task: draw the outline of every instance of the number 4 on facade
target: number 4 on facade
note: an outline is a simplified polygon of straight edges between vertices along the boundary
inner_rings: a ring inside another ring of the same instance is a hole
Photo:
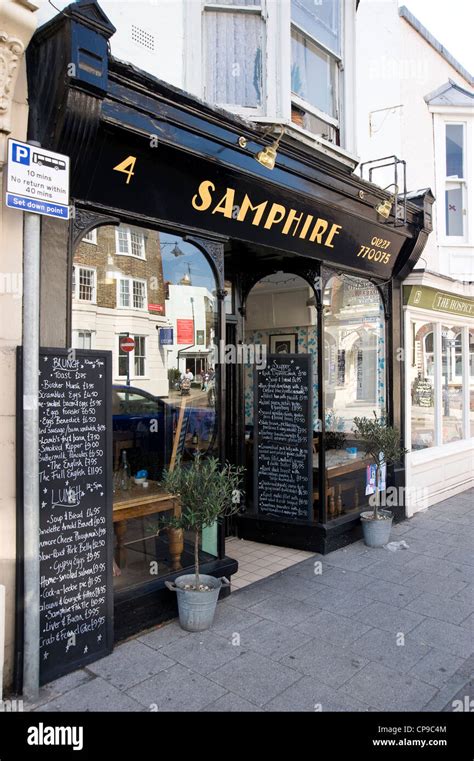
[[[136,157],[132,156],[128,156],[125,160],[120,163],[113,168],[114,171],[119,171],[125,173],[127,176],[126,184],[129,184],[130,180],[134,173],[134,169],[136,161]]]

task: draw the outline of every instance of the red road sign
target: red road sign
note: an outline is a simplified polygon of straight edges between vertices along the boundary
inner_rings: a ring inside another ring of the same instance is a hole
[[[132,352],[135,347],[135,342],[133,338],[131,337],[123,337],[120,341],[120,349],[125,352]]]

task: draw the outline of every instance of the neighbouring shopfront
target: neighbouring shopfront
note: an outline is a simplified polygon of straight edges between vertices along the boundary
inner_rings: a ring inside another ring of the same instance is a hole
[[[474,481],[474,296],[471,284],[464,284],[433,273],[414,271],[403,285],[406,345],[405,444],[410,451],[406,457],[407,516],[471,487]]]
[[[174,508],[160,488],[161,473],[179,456],[190,461],[198,452],[247,465],[241,512],[233,521],[206,530],[200,542],[204,572],[231,577],[238,565],[225,552],[225,536],[230,533],[264,542],[326,552],[359,537],[359,514],[370,496],[370,467],[352,431],[354,416],[379,414],[402,428],[403,371],[397,356],[401,344],[402,282],[421,254],[431,227],[431,194],[424,194],[407,205],[406,220],[382,217],[376,209],[389,196],[331,160],[283,137],[273,171],[256,161],[256,154],[273,141],[264,130],[207,105],[110,56],[106,44],[114,29],[96,4],[73,5],[38,31],[29,50],[30,139],[71,156],[74,215],[68,230],[56,221],[42,221],[41,346],[106,353],[109,358],[112,441],[110,482],[112,514],[107,540],[113,555],[114,628],[116,640],[175,615],[175,600],[163,583],[193,563],[187,536],[180,544],[173,535],[160,529],[160,513]],[[403,469],[387,473],[388,484],[404,485]],[[123,462],[130,466],[133,483],[123,490]],[[145,470],[149,484],[146,489],[133,478]],[[404,517],[404,504],[395,507],[396,520]],[[183,377],[189,371],[190,383],[183,394]],[[73,75],[66,76],[67,62],[74,62]]]

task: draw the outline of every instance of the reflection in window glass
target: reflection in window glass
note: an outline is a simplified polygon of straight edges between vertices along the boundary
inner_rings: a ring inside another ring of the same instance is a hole
[[[263,278],[251,289],[246,302],[246,320],[245,343],[253,346],[262,345],[266,346],[268,352],[279,349],[284,353],[310,354],[312,358],[313,404],[313,430],[314,446],[317,450],[320,426],[318,406],[317,361],[317,315],[314,292],[306,281],[293,273],[280,272]],[[247,502],[251,502],[253,493],[254,385],[255,364],[246,364],[244,368],[244,387],[247,482],[246,486]]]
[[[94,237],[96,245],[81,241],[74,254],[73,267],[77,296],[72,303],[72,334],[77,347],[90,348],[94,333],[94,347],[111,351],[113,355],[112,409],[114,481],[114,581],[117,589],[125,589],[177,570],[177,562],[185,569],[193,564],[192,537],[185,536],[181,545],[173,532],[165,531],[160,522],[169,505],[159,483],[163,472],[178,455],[190,462],[197,452],[216,455],[218,450],[216,411],[216,383],[213,347],[216,337],[217,298],[214,275],[202,252],[179,236],[125,225],[98,228]],[[211,526],[203,540],[202,555],[203,563],[216,554],[216,529]],[[189,340],[180,344],[177,328],[180,323],[189,325]],[[122,336],[129,336],[135,342],[132,351],[127,353],[119,345]],[[147,488],[134,480],[141,471],[146,471]],[[181,378],[190,372],[192,380],[185,388]],[[134,503],[133,515],[129,514],[130,500]],[[88,273],[94,273],[94,279],[87,279]],[[123,476],[129,470],[130,479]]]
[[[328,283],[324,291],[323,301],[324,315],[324,368],[325,416],[325,447],[327,494],[326,519],[331,520],[351,511],[357,511],[366,506],[371,493],[371,461],[365,456],[360,442],[356,439],[352,430],[354,417],[373,417],[374,411],[379,418],[385,416],[386,407],[385,384],[385,326],[383,305],[377,288],[365,279],[347,276],[340,277],[334,276]]]
[[[447,326],[442,326],[442,443],[463,439],[463,419],[462,366],[462,354],[457,353],[458,337],[458,329],[453,329]],[[460,373],[459,378],[456,377],[456,366]]]
[[[469,372],[469,395],[470,411],[469,415],[470,423],[470,436],[474,438],[474,328],[469,328],[469,363],[470,367]]]
[[[435,445],[435,418],[434,395],[435,381],[434,358],[434,324],[414,320],[411,324],[412,334],[412,352],[409,366],[411,394],[411,446],[412,450],[424,449]]]
[[[335,116],[335,66],[330,56],[321,50],[305,35],[295,29],[292,29],[291,87],[293,93],[328,115]]]
[[[446,173],[447,177],[455,177],[464,178],[463,167],[463,124],[446,124]]]
[[[337,0],[291,0],[291,19],[314,39],[321,43],[336,53],[340,53],[340,13],[341,3]]]
[[[92,331],[75,331],[73,334],[73,348],[80,349],[92,349]]]

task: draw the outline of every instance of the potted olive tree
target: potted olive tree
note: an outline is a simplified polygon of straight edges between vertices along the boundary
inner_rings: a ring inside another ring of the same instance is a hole
[[[179,499],[181,507],[181,515],[167,518],[165,523],[172,528],[193,532],[194,538],[194,556],[195,572],[177,577],[174,583],[166,582],[167,588],[177,592],[180,626],[187,631],[201,631],[210,627],[213,620],[220,588],[230,583],[224,577],[218,578],[200,573],[199,540],[202,530],[213,525],[217,521],[238,512],[240,508],[240,488],[244,469],[227,463],[223,467],[216,458],[205,458],[197,453],[191,462],[185,463],[178,459],[174,468],[164,472],[162,483],[164,488]]]
[[[360,514],[365,544],[370,547],[381,547],[388,543],[390,536],[393,517],[391,511],[380,508],[381,481],[382,470],[384,466],[388,466],[399,462],[408,450],[400,445],[400,433],[396,428],[386,425],[384,418],[378,418],[374,410],[374,418],[360,417],[355,417],[353,431],[360,440],[366,454],[372,458],[375,468],[375,491],[373,495],[373,511],[365,511]]]

